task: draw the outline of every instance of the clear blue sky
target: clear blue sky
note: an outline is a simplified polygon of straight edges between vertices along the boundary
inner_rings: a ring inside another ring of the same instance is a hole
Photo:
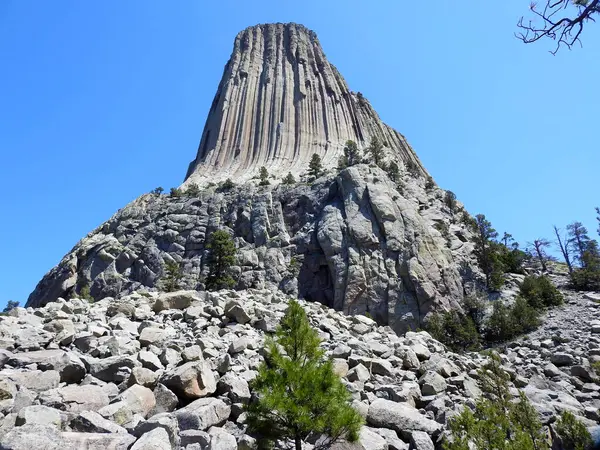
[[[454,191],[471,213],[485,213],[499,231],[510,231],[521,243],[541,236],[552,237],[552,223],[563,226],[578,218],[595,234],[594,206],[600,203],[597,193],[600,156],[595,130],[600,102],[600,26],[590,23],[584,35],[584,48],[549,55],[550,42],[526,46],[513,37],[516,21],[528,8],[529,1],[425,3],[391,0],[368,3],[362,0],[240,1],[63,0],[59,1],[0,0],[0,144],[1,152],[0,177],[5,189],[0,197],[2,252],[0,260],[0,307],[10,299],[24,302],[39,280],[77,241],[133,199],[159,185],[167,188],[181,184],[189,161],[195,156],[204,121],[237,32],[256,23],[294,21],[315,29],[330,61],[338,67],[353,90],[363,92],[386,122],[406,136],[440,186]]]

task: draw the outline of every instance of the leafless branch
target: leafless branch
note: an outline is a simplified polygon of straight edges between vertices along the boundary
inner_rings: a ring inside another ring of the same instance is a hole
[[[594,15],[600,13],[600,0],[544,0],[545,4],[542,8],[535,2],[531,2],[530,9],[534,17],[527,20],[522,16],[517,25],[522,30],[515,35],[525,43],[532,43],[547,37],[557,42],[556,47],[551,53],[556,54],[563,45],[570,49],[577,43],[581,44],[580,37],[583,31],[584,25],[587,21],[595,21]]]

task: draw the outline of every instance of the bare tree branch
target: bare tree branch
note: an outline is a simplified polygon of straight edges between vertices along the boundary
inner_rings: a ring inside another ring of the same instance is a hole
[[[563,45],[570,49],[576,43],[581,44],[580,37],[583,31],[584,25],[587,21],[595,21],[594,15],[600,13],[600,0],[545,0],[545,5],[540,8],[536,2],[531,2],[530,9],[535,18],[527,20],[522,16],[517,25],[522,30],[515,35],[525,43],[532,43],[547,37],[557,42],[556,48],[551,53],[556,54]]]

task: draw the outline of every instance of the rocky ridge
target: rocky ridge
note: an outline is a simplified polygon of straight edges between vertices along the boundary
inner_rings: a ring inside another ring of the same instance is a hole
[[[200,185],[232,179],[238,182],[249,181],[263,165],[280,179],[290,172],[297,176],[305,173],[313,152],[321,156],[325,168],[335,168],[347,140],[353,140],[364,148],[374,136],[386,145],[386,153],[399,163],[412,163],[422,175],[427,173],[415,153],[402,135],[383,123],[369,103],[361,94],[350,91],[344,79],[335,67],[328,61],[314,32],[301,25],[277,23],[253,26],[239,33],[209,112],[196,158],[191,162],[186,177],[186,184],[195,183]]]
[[[184,288],[203,289],[202,281],[207,271],[205,242],[216,229],[225,229],[236,239],[237,265],[233,269],[237,289],[258,288],[278,289],[285,293],[321,303],[349,314],[369,314],[382,324],[389,324],[397,333],[419,327],[430,310],[457,308],[465,293],[472,289],[478,272],[472,257],[471,231],[460,220],[465,214],[460,205],[452,210],[444,201],[446,192],[407,172],[402,172],[400,185],[391,181],[386,173],[378,167],[361,164],[332,175],[326,175],[309,184],[301,182],[294,185],[260,186],[251,182],[226,190],[215,187],[202,190],[198,196],[174,198],[166,195],[144,194],[83,239],[40,282],[28,299],[27,306],[42,306],[61,297],[75,296],[86,285],[95,299],[123,296],[140,289],[155,290],[167,261],[175,261],[181,265],[185,275]]]
[[[244,405],[251,397],[249,385],[261,360],[260,351],[265,335],[273,331],[287,307],[286,296],[277,291],[249,289],[241,292],[223,291],[212,293],[192,291],[135,293],[116,300],[109,297],[93,304],[79,299],[53,301],[42,308],[16,308],[0,320],[0,444],[3,449],[23,449],[51,441],[53,446],[39,448],[206,449],[252,449],[255,440],[246,433]],[[402,336],[362,315],[348,316],[317,303],[301,302],[313,326],[319,330],[323,346],[354,398],[353,405],[366,419],[359,444],[339,444],[336,449],[405,449],[428,450],[438,448],[448,419],[481,395],[477,382],[477,370],[487,359],[479,353],[460,355],[451,352],[424,332],[409,332]],[[590,428],[599,422],[600,384],[589,363],[600,359],[600,330],[598,296],[570,294],[566,305],[550,313],[543,326],[526,340],[508,345],[501,356],[514,385],[513,394],[521,387],[532,401],[548,426],[564,408],[576,413]],[[576,327],[557,338],[556,323],[576,311],[581,314]]]

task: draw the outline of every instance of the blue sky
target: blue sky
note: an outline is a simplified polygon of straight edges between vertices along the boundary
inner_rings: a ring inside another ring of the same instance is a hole
[[[315,30],[330,61],[337,66],[353,90],[363,92],[386,122],[405,135],[440,186],[454,191],[471,213],[485,213],[499,231],[509,231],[521,242],[552,235],[552,227],[580,219],[595,234],[594,206],[600,203],[597,192],[600,153],[593,127],[600,103],[600,27],[590,24],[584,34],[584,47],[549,55],[550,42],[524,46],[513,35],[518,17],[527,12],[529,1],[479,2],[440,2],[426,8],[421,2],[383,0],[369,3],[357,0],[251,1],[222,0],[218,2],[130,0],[79,1],[5,0],[0,1],[0,146],[2,154],[0,176],[5,190],[0,198],[2,249],[0,261],[0,307],[10,299],[24,302],[39,280],[83,237],[131,200],[157,186],[179,186],[198,145],[204,122],[237,32],[256,23],[294,21]]]

